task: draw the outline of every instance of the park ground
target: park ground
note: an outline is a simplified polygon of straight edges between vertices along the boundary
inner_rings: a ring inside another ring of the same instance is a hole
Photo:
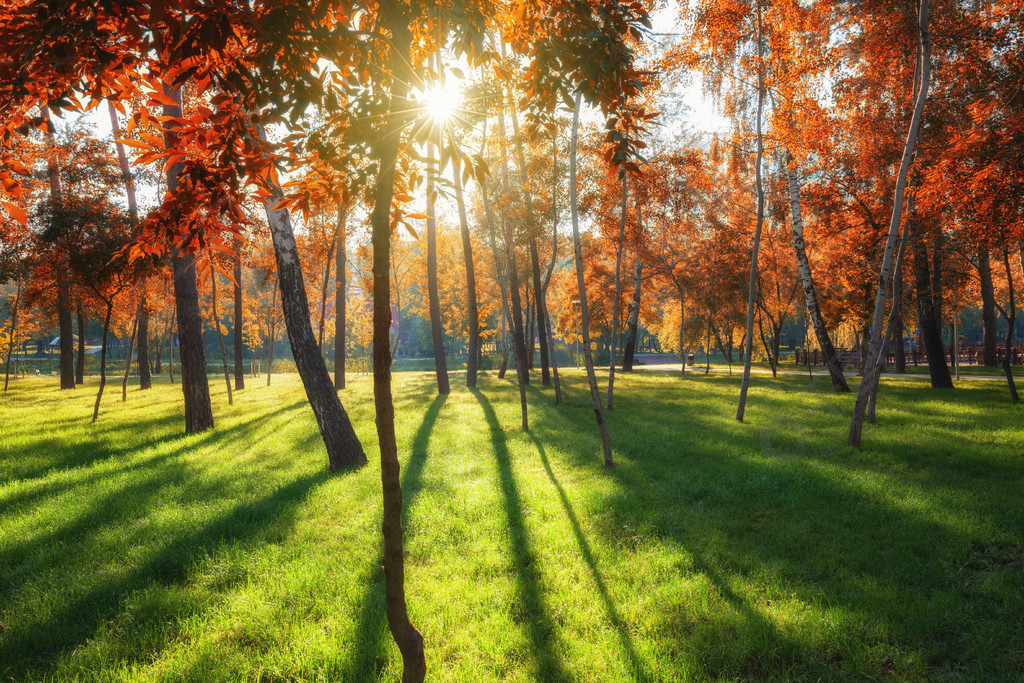
[[[521,432],[514,373],[499,381],[491,371],[471,393],[454,374],[452,395],[439,399],[426,372],[395,375],[396,413],[405,500],[406,584],[411,618],[425,637],[429,679],[449,681],[795,679],[1020,679],[1024,674],[1024,415],[999,382],[966,382],[954,391],[932,391],[923,377],[885,378],[876,426],[866,426],[863,452],[844,445],[853,396],[830,394],[827,377],[754,377],[744,425],[733,420],[740,376],[641,372],[617,375],[615,409],[609,417],[617,467],[604,469],[584,374],[566,370],[566,404],[558,407],[536,378],[529,390],[531,431]],[[108,387],[98,425],[89,424],[96,379],[74,392],[59,393],[53,377],[19,379],[0,404],[0,680],[333,680],[398,680],[401,662],[385,624],[380,556],[381,495],[369,376],[355,376],[341,395],[371,462],[359,471],[332,474],[297,376],[281,375],[270,388],[253,379],[228,408],[222,381],[212,380],[216,430],[184,436],[180,388],[163,378],[148,392]]]

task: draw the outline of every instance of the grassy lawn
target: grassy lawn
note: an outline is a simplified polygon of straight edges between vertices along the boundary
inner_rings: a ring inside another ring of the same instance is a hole
[[[1024,415],[999,382],[967,382],[954,391],[931,391],[923,377],[886,378],[879,402],[879,426],[866,427],[863,453],[844,446],[853,397],[830,395],[827,378],[754,377],[745,425],[733,421],[739,376],[645,372],[617,378],[616,409],[609,419],[618,467],[605,472],[584,375],[567,369],[566,406],[554,407],[551,390],[531,386],[531,433],[518,431],[518,395],[512,382],[487,373],[478,392],[467,392],[454,374],[452,395],[435,399],[428,373],[400,373],[395,384],[407,536],[407,591],[412,619],[425,635],[429,678],[450,681],[948,678],[1011,679],[1024,676]],[[184,437],[180,389],[163,381],[150,392],[131,391],[125,407],[117,385],[109,387],[98,425],[89,424],[94,385],[59,395],[53,378],[19,379],[0,405],[0,680],[398,680],[401,660],[386,627],[380,559],[380,489],[369,377],[355,377],[342,395],[372,463],[358,472],[332,475],[298,377],[285,375],[268,388],[256,380],[227,407],[222,380],[212,381],[217,429]]]

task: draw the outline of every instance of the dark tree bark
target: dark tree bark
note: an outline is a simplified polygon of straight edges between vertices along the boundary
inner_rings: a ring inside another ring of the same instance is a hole
[[[336,313],[335,322],[335,366],[334,385],[336,390],[345,389],[346,351],[346,296],[347,278],[346,269],[347,213],[345,203],[339,200],[338,208],[336,249],[335,256],[336,263],[335,300]]]
[[[622,370],[627,372],[632,371],[637,344],[639,323],[638,319],[641,301],[642,271],[642,260],[639,242],[636,246],[636,259],[634,265],[633,293],[629,313],[622,365]],[[641,217],[638,210],[638,219]]]
[[[150,314],[146,302],[145,295],[143,295],[138,314],[138,356],[137,360],[140,383],[140,389],[145,390],[152,388],[152,381],[149,346],[149,324]]]
[[[218,275],[213,263],[212,253],[207,249],[207,257],[210,263],[211,295],[213,324],[219,347],[221,358],[222,369],[227,392],[229,405],[233,405],[233,395],[232,391],[231,380],[226,357],[226,351],[221,330],[221,320],[218,314],[217,299],[217,281]]]
[[[21,272],[19,267],[16,285],[16,293],[11,315],[11,331],[8,345],[4,387],[4,393],[8,390],[11,363],[17,330],[17,318],[20,304],[21,284]]]
[[[196,433],[213,428],[214,424],[206,368],[206,355],[196,277],[195,254],[176,247],[172,253],[173,280],[179,345],[181,381],[184,398],[186,433]],[[182,116],[180,90],[173,90],[164,83],[164,94],[177,102],[177,106],[163,105],[163,116],[177,118]],[[168,194],[175,192],[178,186],[178,176],[182,168],[180,161],[169,168],[166,177]],[[164,137],[167,147],[172,148],[178,143],[173,123],[164,123]]]
[[[75,368],[75,378],[76,384],[84,384],[84,373],[86,352],[85,345],[85,321],[81,303],[79,303],[76,310],[77,318],[78,339],[77,350],[77,360]]]
[[[407,68],[411,39],[407,21],[398,4],[381,6],[383,23],[392,35],[390,58],[393,74],[391,108],[386,120],[384,132],[377,144],[380,161],[380,170],[374,188],[374,203],[371,219],[373,258],[373,357],[376,424],[380,449],[384,513],[382,529],[384,540],[383,565],[385,580],[385,610],[391,634],[403,656],[403,683],[417,683],[424,680],[426,668],[422,636],[409,619],[404,590],[404,545],[401,515],[403,503],[394,422],[395,417],[391,386],[390,313],[390,212],[394,190],[395,168],[401,134],[408,116],[407,89],[411,79]]]
[[[511,299],[511,328],[519,388],[523,431],[528,430],[528,413],[526,393],[526,386],[529,382],[523,324],[523,312],[519,288],[518,271],[516,260],[513,230],[508,219],[506,207],[503,203],[501,208],[503,232],[505,243],[509,291]],[[507,162],[505,143],[507,139],[503,113],[498,114],[499,134],[502,141],[501,156],[502,185],[504,196],[510,196]]]
[[[845,379],[842,366],[831,339],[821,313],[804,239],[798,175],[791,155],[789,155],[790,163],[788,175],[793,235],[793,246],[799,269],[806,307],[818,345],[821,350],[835,392],[840,393],[849,392],[849,387]]]
[[[1008,384],[1011,400],[1016,404],[1020,399],[1016,387],[1011,367],[1013,352],[1012,346],[1016,316],[1015,291],[1009,258],[1009,250],[1004,246],[1002,255],[1008,286],[1008,305],[1006,309],[999,309],[1007,324],[1007,331],[1005,341],[1005,352],[1002,365]]]
[[[983,365],[994,368],[998,365],[997,358],[996,307],[989,251],[987,247],[983,247],[979,250],[978,261],[978,268],[982,301],[983,343]]]
[[[236,250],[233,274],[234,278],[233,289],[234,298],[233,325],[234,385],[235,390],[245,389],[244,375],[244,330],[243,325],[244,321],[243,304],[242,277],[241,244],[236,242]]]
[[[285,197],[279,187],[271,186],[271,196],[264,205],[273,242],[285,325],[296,365],[327,450],[330,469],[334,471],[344,468],[361,466],[367,463],[363,449],[334,388],[312,330],[301,266],[288,210],[272,208]]]
[[[139,316],[137,315],[133,323],[133,328],[129,340],[127,352],[125,359],[125,370],[122,383],[122,403],[126,402],[127,398],[127,386],[130,374],[134,352],[134,347],[139,326]]]
[[[427,239],[428,305],[438,394],[443,395],[450,393],[450,389],[443,335],[438,288],[435,204],[435,186],[433,176],[428,174],[426,191],[427,195],[426,229]],[[428,159],[436,159],[435,133],[431,132],[427,148]]]
[[[176,328],[176,321],[177,317],[176,312],[176,304],[175,309],[172,313],[172,319],[169,323],[168,340],[168,372],[170,384],[174,384],[174,340]]]
[[[335,251],[336,253],[337,228],[326,253],[324,274],[322,282],[318,329],[317,342],[318,348],[323,355],[324,351],[325,322],[327,294],[332,262],[336,260]]]
[[[895,326],[891,343],[895,343],[895,371],[899,374],[905,374],[906,370],[906,362],[903,339],[903,330],[902,301],[893,302],[897,309],[895,321]]]
[[[935,313],[928,252],[915,217],[912,214],[907,224],[913,252],[913,261],[920,332],[919,338],[923,340],[927,356],[932,388],[954,388],[948,367],[942,342],[940,322]],[[908,208],[913,211],[912,203]]]
[[[453,173],[461,236],[466,274],[467,300],[467,323],[469,331],[466,382],[467,388],[475,388],[477,384],[478,361],[480,353],[479,320],[472,246],[463,193],[462,173],[457,162],[453,165]]]

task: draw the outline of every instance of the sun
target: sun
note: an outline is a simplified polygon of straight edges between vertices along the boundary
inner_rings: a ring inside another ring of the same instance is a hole
[[[427,114],[436,121],[449,121],[454,117],[461,103],[462,94],[455,79],[449,79],[442,83],[436,84],[425,92],[423,96],[423,103]]]

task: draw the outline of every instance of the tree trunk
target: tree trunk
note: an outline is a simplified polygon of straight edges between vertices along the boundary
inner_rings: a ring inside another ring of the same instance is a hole
[[[212,255],[208,248],[207,255],[210,262],[211,294],[213,324],[219,347],[222,363],[222,367],[228,398],[229,406],[233,404],[233,396],[231,384],[231,378],[228,367],[223,336],[221,333],[221,321],[218,314],[217,303],[217,272],[214,266]]]
[[[149,347],[149,322],[150,316],[144,293],[138,311],[138,359],[137,359],[141,390],[152,389],[152,382]]]
[[[528,414],[526,392],[526,386],[529,382],[523,324],[523,313],[519,289],[518,272],[515,253],[514,235],[507,214],[506,202],[502,202],[502,223],[506,252],[506,264],[508,269],[509,287],[511,298],[511,327],[520,397],[523,431],[528,430]],[[510,196],[506,147],[507,139],[503,113],[499,113],[499,135],[502,141],[501,153],[502,187],[505,197]]]
[[[206,355],[196,277],[195,255],[184,251],[179,247],[172,250],[172,265],[180,359],[180,367],[185,408],[186,433],[197,433],[213,428],[214,424],[206,368]],[[173,90],[165,83],[164,94],[176,102],[177,106],[163,105],[163,116],[177,118],[182,116],[180,90]],[[180,161],[166,170],[167,193],[173,194],[178,188],[178,175],[183,167]],[[167,121],[163,124],[165,145],[169,148],[177,146],[177,135],[173,124]]]
[[[276,338],[276,321],[274,318],[278,291],[275,284],[275,289],[272,296],[271,310],[269,316],[270,321],[268,325],[269,334],[268,347],[267,374],[267,386],[271,386],[272,368],[272,364],[274,359],[274,355]]]
[[[244,323],[242,277],[241,244],[237,241],[235,245],[236,250],[233,274],[234,279],[233,288],[234,299],[233,322],[233,341],[234,387],[236,391],[245,388],[244,375]]]
[[[84,384],[84,375],[86,351],[85,346],[85,321],[81,303],[79,303],[76,310],[77,318],[78,339],[77,350],[77,360],[75,368],[75,378],[76,384]]]
[[[903,339],[903,328],[904,326],[902,312],[902,300],[893,302],[897,309],[894,332],[896,336],[895,357],[895,372],[899,374],[905,374],[906,370],[906,362]]]
[[[135,342],[139,326],[139,317],[138,314],[133,322],[133,328],[130,337],[125,361],[125,370],[122,383],[122,403],[125,403],[127,399],[127,386],[130,375]]]
[[[318,348],[323,356],[324,350],[324,343],[327,291],[330,278],[331,265],[335,258],[337,234],[337,228],[325,256],[325,268],[322,283],[317,342]]]
[[[997,367],[997,344],[995,298],[989,252],[988,247],[983,247],[979,250],[978,261],[978,267],[982,302],[983,342],[983,364],[988,367]]]
[[[614,379],[616,359],[616,343],[619,330],[619,311],[621,295],[621,267],[622,255],[625,233],[627,197],[628,193],[627,176],[624,169],[622,170],[621,187],[620,229],[617,244],[615,274],[615,292],[613,302],[612,327],[610,337],[608,393],[607,410],[613,410],[613,401]]]
[[[628,372],[633,370],[634,358],[637,345],[639,321],[638,321],[641,299],[642,271],[642,257],[639,240],[635,250],[634,278],[632,302],[630,306],[629,317],[627,325],[627,332],[622,365],[622,370]],[[640,217],[640,212],[638,208],[638,221]]]
[[[411,79],[407,67],[411,37],[404,15],[394,16],[401,8],[385,4],[381,9],[385,27],[390,29],[392,40],[390,58],[393,74],[391,108],[386,120],[384,132],[376,146],[380,157],[379,172],[374,189],[374,202],[371,218],[373,257],[373,358],[376,423],[380,449],[383,498],[383,565],[385,580],[385,610],[391,634],[403,657],[403,683],[417,683],[424,680],[426,668],[422,635],[409,620],[404,589],[404,546],[401,514],[403,503],[394,422],[395,417],[391,386],[389,253],[390,247],[390,211],[393,197],[395,169],[401,133],[408,116],[407,88]]]
[[[479,320],[472,245],[470,234],[463,193],[463,183],[461,170],[457,161],[453,166],[453,173],[461,236],[466,274],[467,300],[467,324],[469,331],[466,382],[467,388],[475,388],[477,383],[478,362],[480,353]]]
[[[549,354],[551,366],[552,380],[554,384],[556,397],[556,405],[562,405],[562,397],[550,317],[546,303],[546,294],[557,259],[558,214],[557,207],[557,154],[557,132],[553,134],[552,143],[553,150],[551,162],[552,160],[552,252],[541,288],[541,307],[544,312],[545,332],[549,349]]]
[[[427,242],[428,305],[438,394],[443,395],[450,393],[450,389],[443,335],[438,288],[435,203],[436,195],[434,177],[428,173],[426,190],[427,198],[426,226]],[[435,134],[432,130],[426,150],[428,158],[433,160],[436,156]]]
[[[347,350],[346,345],[346,301],[347,275],[346,271],[347,213],[347,208],[343,200],[339,200],[336,230],[337,234],[335,258],[336,281],[335,285],[335,305],[336,309],[335,326],[335,368],[334,385],[336,390],[345,389],[346,354]]]
[[[176,305],[172,313],[172,318],[168,326],[168,351],[169,355],[168,362],[168,372],[170,384],[174,384],[174,361],[173,344],[176,328]]]
[[[570,144],[570,209],[573,232],[573,241],[579,300],[585,362],[594,410],[601,436],[605,467],[613,467],[613,460],[610,438],[598,387],[590,345],[589,320],[589,310],[587,302],[581,245],[578,222],[577,163],[577,140],[582,93],[576,94]]]
[[[101,351],[100,380],[94,407],[92,422],[95,423],[98,418],[100,404],[106,381],[106,359],[108,334],[113,305],[113,301],[108,301],[106,313],[103,327]]]
[[[806,306],[818,344],[823,356],[835,392],[842,393],[850,391],[844,375],[842,366],[832,342],[819,307],[815,286],[807,255],[803,233],[801,202],[799,192],[799,180],[792,156],[789,154],[789,168],[788,172],[792,227],[793,231],[793,247],[797,259]]]
[[[16,283],[16,293],[14,303],[12,309],[10,338],[9,339],[6,367],[5,373],[4,392],[8,390],[11,363],[17,330],[17,318],[20,301],[21,285],[20,265]]]
[[[682,288],[677,285],[677,290],[679,295],[680,315],[680,321],[678,329],[678,335],[679,351],[681,359],[681,374],[685,375],[686,360],[686,356],[684,348],[684,331],[685,309],[685,294]]]
[[[1015,293],[1008,249],[1003,247],[1003,260],[1008,287],[1008,307],[1004,314],[1007,325],[1007,331],[1005,341],[1005,351],[1003,363],[1003,367],[1012,401],[1016,403],[1020,401],[1011,367],[1013,351],[1012,346],[1016,316]]]
[[[939,321],[935,314],[928,251],[920,233],[920,228],[913,210],[913,198],[908,203],[908,215],[907,228],[912,245],[913,259],[920,331],[919,338],[923,340],[927,355],[932,388],[953,388],[943,346]]]
[[[867,421],[873,425],[876,421],[876,405],[880,376],[885,364],[885,354],[879,354],[874,366],[873,383],[869,389],[869,395],[866,413]],[[895,261],[893,281],[893,301],[899,301],[902,297],[902,283],[903,263],[910,234],[905,227],[903,237],[900,242]],[[887,347],[894,331],[898,330],[896,324],[899,308],[895,305],[890,309],[883,341],[883,349]]]
[[[929,29],[929,0],[920,0],[918,21],[919,43],[919,62],[921,66],[921,82],[907,136],[895,187],[893,209],[879,277],[873,317],[872,336],[867,375],[861,383],[852,418],[848,441],[849,445],[860,448],[862,427],[870,393],[880,371],[877,359],[882,350],[883,331],[882,326],[887,293],[891,276],[893,255],[902,215],[907,177],[920,127],[929,87],[931,70],[930,66],[931,40]]]
[[[335,390],[312,331],[301,266],[288,210],[272,208],[285,197],[278,186],[270,186],[271,195],[264,205],[274,247],[284,320],[294,359],[327,451],[330,470],[335,471],[345,468],[362,466],[367,462],[363,449]]]
[[[535,237],[531,235],[529,239],[529,244],[531,255],[534,295],[534,305],[536,328],[542,375],[542,386],[550,386],[550,361],[545,336],[547,314],[544,305],[544,298],[537,246]],[[531,353],[534,338],[531,331]]]
[[[757,0],[757,19],[758,69],[756,135],[757,145],[755,168],[755,185],[757,201],[757,214],[755,231],[751,254],[751,268],[749,280],[748,304],[744,360],[744,370],[736,416],[736,421],[743,422],[747,395],[750,379],[756,290],[758,275],[757,267],[761,235],[764,217],[764,193],[761,180],[763,151],[762,120],[764,93],[764,77],[762,59],[762,37],[760,0]]]

